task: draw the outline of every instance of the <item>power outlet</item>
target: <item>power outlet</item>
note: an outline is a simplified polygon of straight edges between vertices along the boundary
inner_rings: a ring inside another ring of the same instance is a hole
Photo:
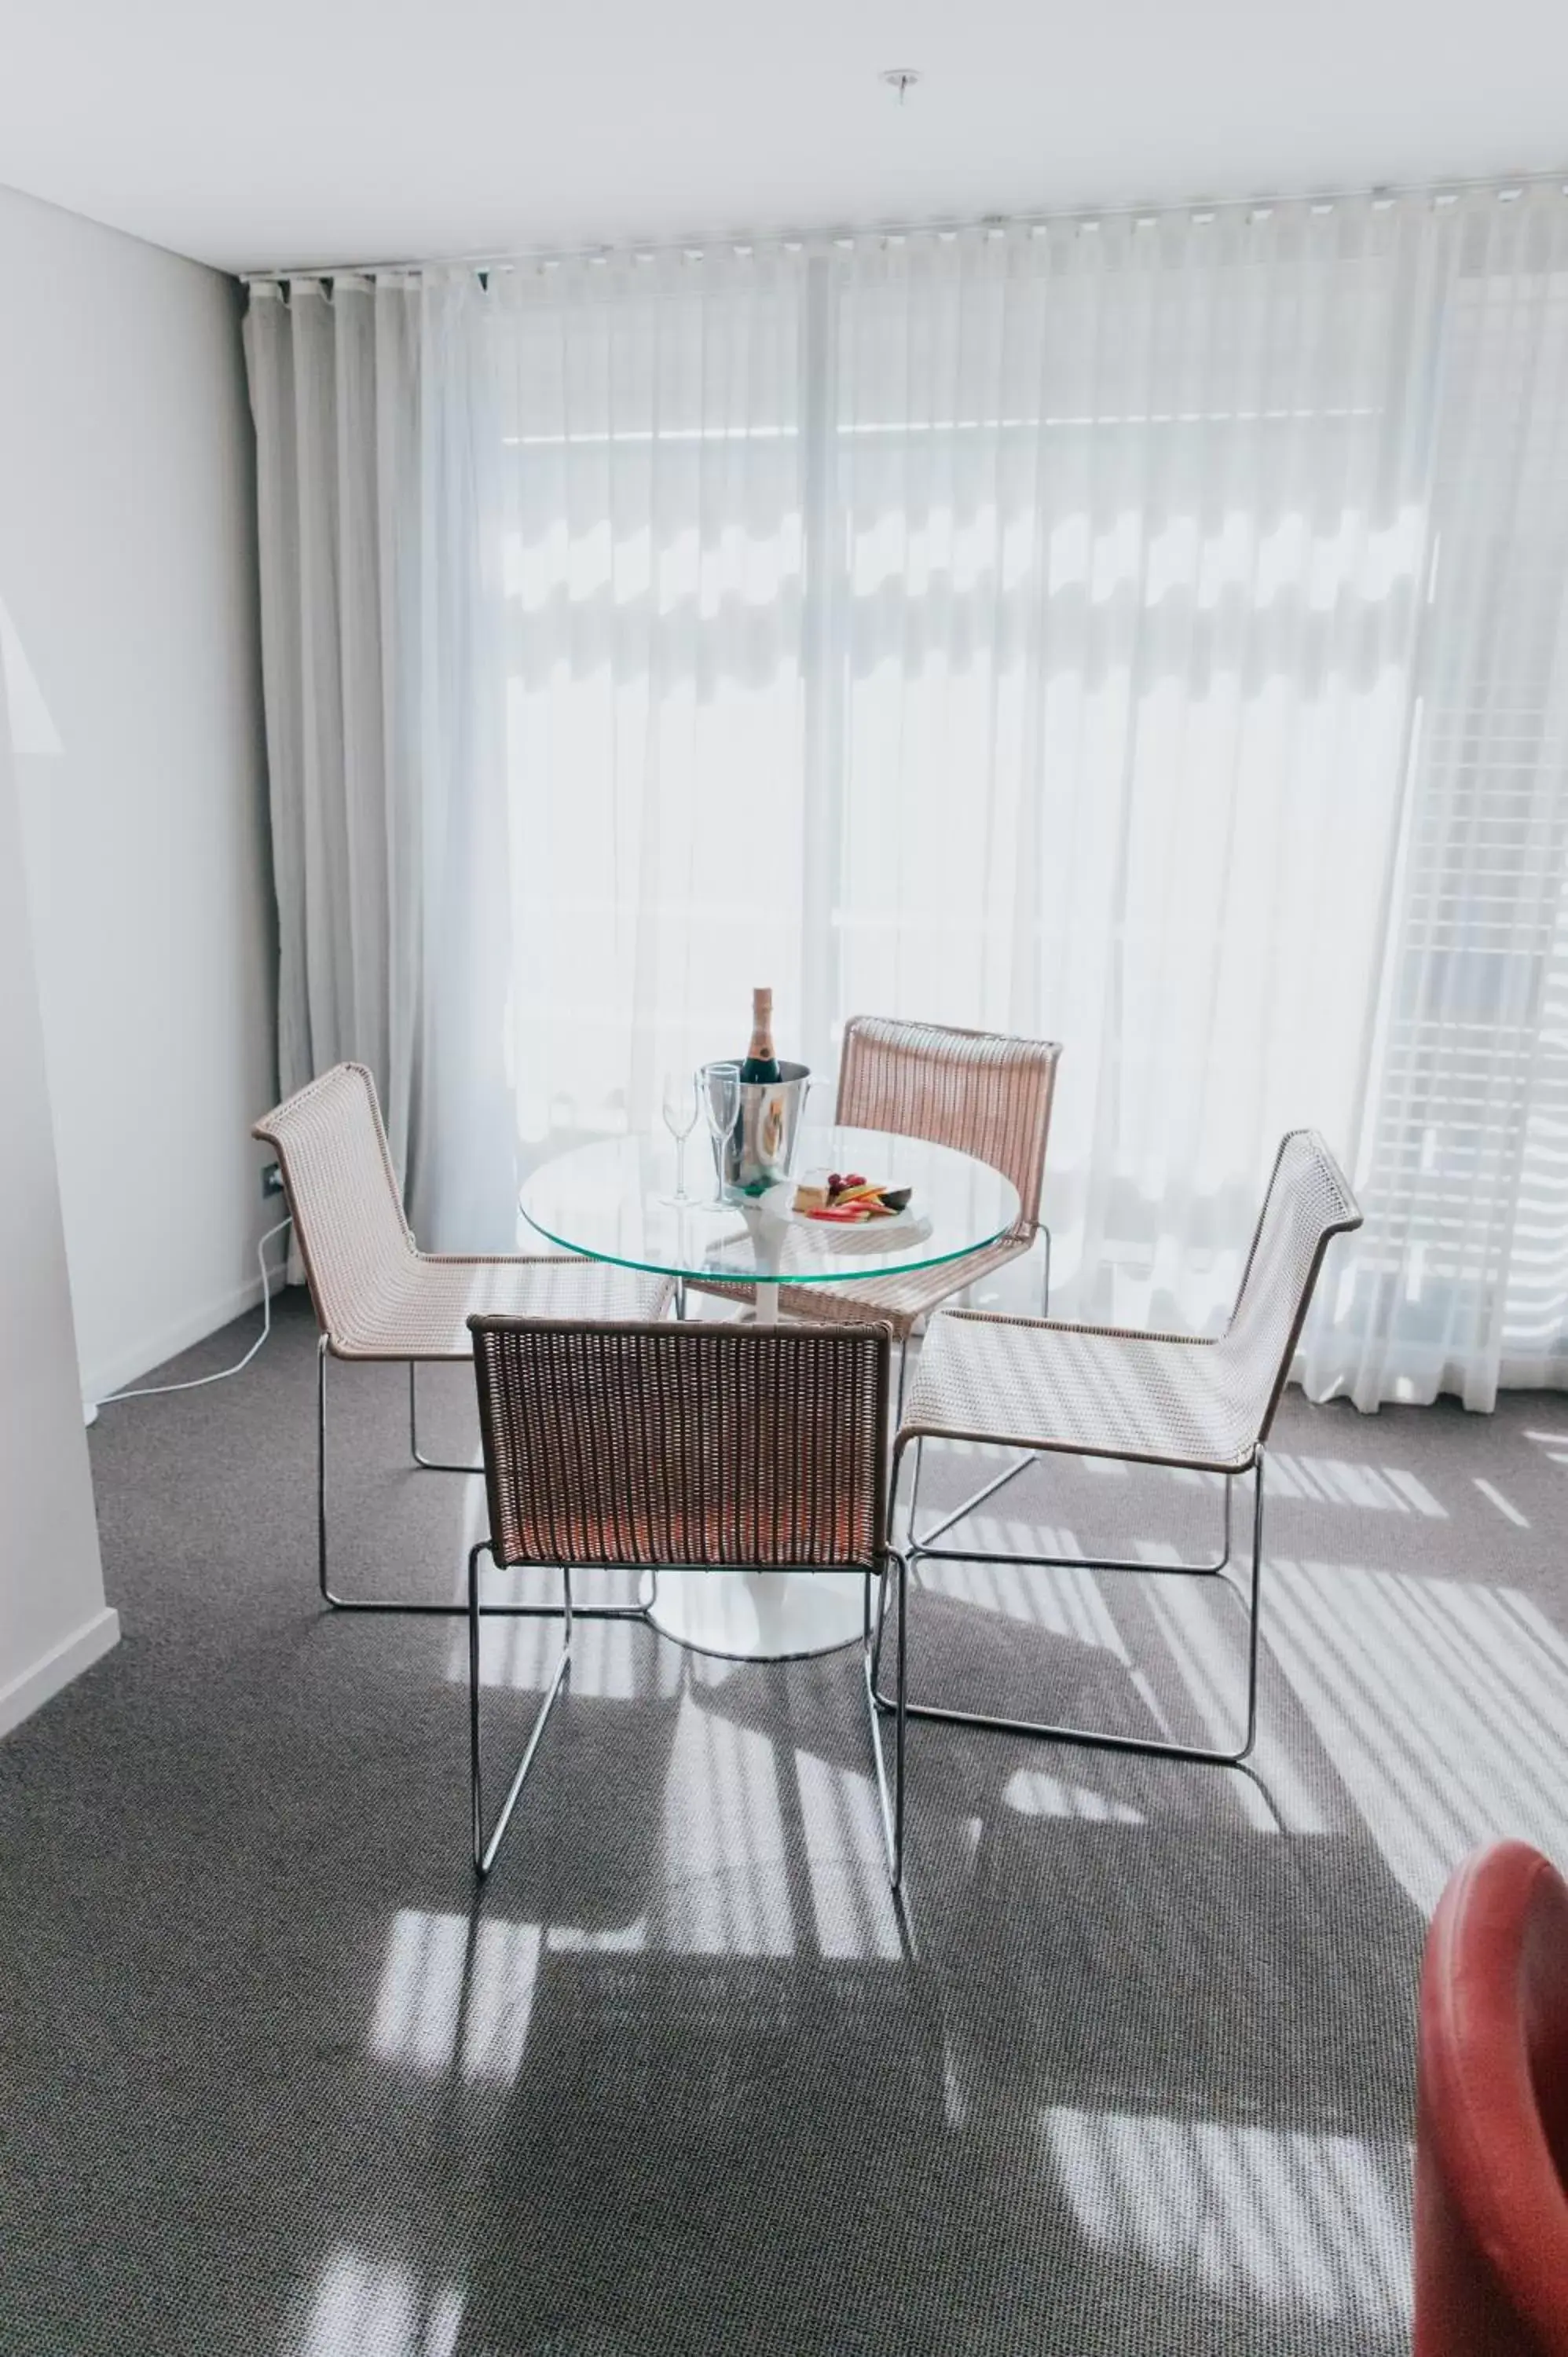
[[[277,1161],[274,1160],[264,1164],[261,1170],[261,1190],[263,1200],[281,1195],[284,1191],[280,1167]]]

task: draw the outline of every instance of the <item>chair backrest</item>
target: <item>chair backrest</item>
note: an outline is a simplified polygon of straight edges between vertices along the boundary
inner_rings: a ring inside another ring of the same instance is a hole
[[[862,1015],[846,1024],[842,1045],[835,1117],[844,1125],[893,1132],[958,1148],[1001,1170],[1017,1190],[1021,1213],[1015,1232],[1028,1238],[1038,1228],[1041,1189],[1059,1044]]]
[[[1426,1943],[1420,1993],[1414,2258],[1414,2357],[1568,2357],[1568,1889],[1545,1857],[1520,1842],[1505,1842],[1478,1852],[1459,1867],[1440,1900]]]
[[[497,1561],[509,1564],[794,1567],[875,1567],[886,1543],[886,1480],[890,1335],[886,1326],[764,1327],[691,1322],[575,1322],[475,1314],[470,1319],[492,1543]]]
[[[352,1329],[356,1309],[415,1251],[393,1172],[372,1075],[358,1063],[340,1063],[311,1082],[255,1124],[252,1135],[272,1146],[277,1155],[295,1233],[306,1267],[316,1313],[323,1332],[337,1340]]]
[[[1333,1236],[1359,1228],[1363,1215],[1335,1159],[1316,1132],[1301,1130],[1287,1134],[1279,1148],[1231,1316],[1216,1348],[1233,1402],[1252,1439],[1265,1439],[1282,1393],[1326,1247]]]

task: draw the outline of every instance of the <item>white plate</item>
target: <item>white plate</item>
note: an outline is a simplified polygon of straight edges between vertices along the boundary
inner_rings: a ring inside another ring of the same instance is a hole
[[[900,1213],[854,1222],[824,1222],[791,1208],[788,1217],[792,1226],[825,1246],[848,1249],[875,1250],[906,1247],[930,1232],[929,1222],[920,1216],[912,1204]]]

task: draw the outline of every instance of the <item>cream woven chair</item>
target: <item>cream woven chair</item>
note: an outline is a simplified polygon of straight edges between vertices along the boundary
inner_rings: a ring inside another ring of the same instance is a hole
[[[409,1372],[410,1444],[414,1461],[425,1469],[474,1473],[478,1467],[437,1464],[418,1450],[416,1363],[468,1360],[472,1352],[467,1320],[475,1310],[498,1310],[586,1318],[657,1317],[670,1300],[669,1280],[635,1277],[579,1258],[430,1254],[418,1251],[403,1211],[371,1074],[359,1063],[341,1063],[313,1081],[256,1123],[252,1135],[275,1152],[318,1324],[317,1442],[318,1581],[325,1602],[338,1609],[446,1614],[462,1613],[463,1605],[343,1598],[328,1587],[326,1503],[328,1359],[407,1361]],[[602,1608],[603,1617],[621,1617],[627,1608]]]
[[[1208,1340],[946,1311],[930,1323],[894,1451],[894,1494],[904,1454],[915,1449],[908,1559],[915,1569],[923,1558],[1223,1578],[1240,1594],[1230,1574],[1233,1482],[1251,1470],[1253,1481],[1244,1737],[1237,1749],[1212,1749],[1009,1718],[927,1703],[908,1703],[909,1715],[1091,1746],[1234,1765],[1247,1756],[1255,1735],[1259,1593],[1263,1514],[1265,1444],[1327,1243],[1361,1224],[1361,1213],[1337,1164],[1316,1134],[1297,1130],[1282,1142],[1231,1316],[1221,1337]],[[1139,1560],[1005,1555],[934,1544],[1044,1451],[1099,1457],[1217,1473],[1224,1482],[1224,1545],[1217,1562],[1163,1566]],[[925,1443],[961,1440],[1026,1452],[1018,1461],[921,1536],[917,1534],[920,1467]]]
[[[886,1462],[891,1336],[885,1326],[783,1329],[720,1324],[587,1324],[479,1316],[470,1318],[490,1529],[470,1552],[468,1572],[470,1758],[473,1861],[480,1878],[489,1872],[571,1660],[574,1568],[681,1566],[782,1572],[862,1570],[866,1579],[865,1684],[890,1878],[897,1889],[902,1871],[905,1722],[902,1704],[905,1567],[887,1530]],[[485,1831],[480,1752],[479,1563],[487,1553],[497,1565],[561,1569],[562,1653],[492,1831]],[[890,1579],[897,1587],[895,1772],[890,1794],[870,1673],[871,1582],[879,1581],[876,1627],[882,1627]]]
[[[1017,1191],[1020,1209],[1016,1224],[993,1243],[954,1262],[902,1275],[779,1291],[781,1311],[811,1319],[864,1321],[868,1316],[887,1322],[900,1344],[900,1394],[908,1340],[922,1317],[993,1270],[1028,1252],[1038,1234],[1045,1248],[1041,1306],[1048,1307],[1049,1233],[1040,1222],[1040,1200],[1059,1044],[862,1015],[844,1027],[834,1117],[840,1125],[894,1133],[958,1148],[1003,1172]],[[704,1284],[699,1289],[750,1296],[751,1289]]]

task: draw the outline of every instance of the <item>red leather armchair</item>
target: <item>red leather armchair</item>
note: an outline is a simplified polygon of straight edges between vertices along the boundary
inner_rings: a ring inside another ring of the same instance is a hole
[[[1415,2212],[1415,2357],[1568,2357],[1568,1887],[1539,1852],[1509,1841],[1479,1852],[1458,1869],[1443,1896],[1428,1936],[1421,1985]]]

